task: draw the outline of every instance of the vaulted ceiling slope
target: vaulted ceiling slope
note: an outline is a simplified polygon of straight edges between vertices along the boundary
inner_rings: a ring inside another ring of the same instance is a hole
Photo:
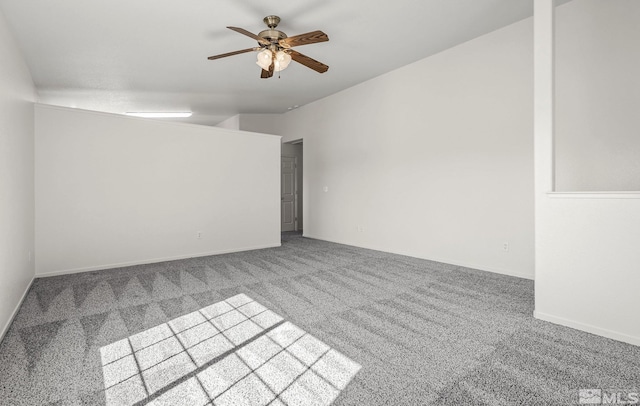
[[[532,15],[532,0],[406,0],[384,1],[358,0],[268,0],[192,0],[188,1],[148,0],[28,0],[0,0],[0,7],[14,34],[30,69],[42,103],[117,113],[129,111],[193,111],[195,115],[183,121],[211,125],[237,113],[283,113],[291,106],[306,104]],[[283,18],[278,28],[291,36],[319,29],[328,34],[331,41],[297,48],[301,52],[330,66],[328,73],[321,74],[295,63],[271,79],[260,79],[260,68],[255,64],[256,54],[251,52],[209,62],[206,56],[257,46],[255,40],[224,28],[233,25],[257,33],[266,28],[261,19],[271,13]]]

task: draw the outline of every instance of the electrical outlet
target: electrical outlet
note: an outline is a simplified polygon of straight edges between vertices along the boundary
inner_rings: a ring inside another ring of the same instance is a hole
[[[509,250],[509,244],[508,242],[504,242],[503,245],[503,250],[504,252],[508,252]]]
[[[197,233],[197,239],[201,239],[202,237],[202,233],[203,232],[199,231]]]

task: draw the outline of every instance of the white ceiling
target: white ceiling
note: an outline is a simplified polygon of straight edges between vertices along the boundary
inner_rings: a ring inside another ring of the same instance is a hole
[[[50,104],[117,113],[129,111],[194,111],[193,117],[182,121],[204,124],[214,124],[237,113],[284,113],[290,106],[306,104],[532,15],[532,0],[406,0],[384,1],[358,0],[189,0],[0,0],[0,6],[23,52],[37,88],[40,102]],[[270,14],[280,15],[282,21],[278,28],[291,36],[319,29],[327,33],[331,41],[295,48],[300,52],[329,65],[329,72],[321,74],[294,62],[281,74],[281,78],[261,79],[254,52],[208,62],[207,56],[256,46],[255,40],[224,28],[235,25],[256,33],[266,28],[261,18]]]

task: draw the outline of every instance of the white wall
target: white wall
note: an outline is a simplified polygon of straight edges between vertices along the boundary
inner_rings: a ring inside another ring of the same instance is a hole
[[[217,124],[216,127],[228,129],[233,130],[240,130],[240,115],[236,115],[230,117],[223,121]]]
[[[6,330],[16,309],[34,276],[34,154],[33,103],[35,99],[35,89],[30,73],[4,19],[4,15],[0,12],[0,339]],[[29,253],[33,256],[30,262]]]
[[[232,117],[218,124],[217,126],[227,128],[238,129],[244,131],[257,132],[269,134],[280,135],[281,128],[282,114],[247,114],[243,113]],[[282,143],[281,155],[294,156],[298,158],[297,173],[297,185],[299,193],[298,200],[298,217],[297,230],[303,230],[303,208],[304,204],[302,190],[303,192],[303,148],[302,144],[292,144]]]
[[[535,120],[536,230],[535,317],[634,344],[640,345],[640,333],[638,291],[640,284],[640,193],[550,193],[553,189],[553,90],[552,0],[535,0],[536,24],[536,107]],[[588,12],[598,0],[580,0],[561,7],[579,8],[581,12],[571,14],[571,18],[598,20],[602,14],[593,15]],[[562,15],[560,7],[557,12]]]
[[[304,235],[312,237],[531,278],[534,270],[532,114],[532,20],[528,19],[361,84],[283,115],[280,133],[285,141],[304,138]],[[509,242],[509,252],[503,252],[503,242]]]
[[[216,127],[228,129],[245,131],[276,135],[278,135],[279,127],[278,123],[281,119],[281,114],[252,114],[242,113],[230,117],[216,125]]]
[[[640,102],[640,47],[640,0],[578,0],[557,8],[556,19],[556,67],[555,71],[556,109],[555,143],[556,149],[556,190],[573,191],[640,191],[640,116],[638,109]]]
[[[280,135],[279,132],[280,127],[279,124],[282,119],[282,114],[239,114],[239,129],[245,131],[257,132],[271,134]]]
[[[36,246],[38,253],[37,274],[41,275],[111,267],[122,265],[267,247],[280,245],[280,173],[280,137],[235,131],[211,127],[166,122],[39,105],[36,109]]]

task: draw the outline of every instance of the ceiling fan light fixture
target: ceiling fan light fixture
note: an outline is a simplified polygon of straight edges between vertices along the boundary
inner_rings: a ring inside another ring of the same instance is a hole
[[[273,56],[271,50],[266,49],[260,52],[259,52],[257,56],[257,60],[256,64],[262,68],[264,70],[269,70],[269,68],[272,62]]]
[[[274,64],[274,71],[278,72],[283,70],[287,68],[290,63],[292,59],[291,55],[281,50],[277,52],[276,51],[276,56]]]

